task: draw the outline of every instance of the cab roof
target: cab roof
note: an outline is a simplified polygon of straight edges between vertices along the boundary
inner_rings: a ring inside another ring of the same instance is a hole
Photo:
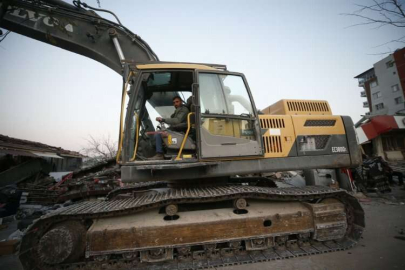
[[[211,64],[189,63],[181,63],[165,62],[161,62],[157,63],[155,62],[153,63],[148,63],[136,65],[137,69],[143,70],[150,69],[192,69],[197,70],[195,69],[208,70],[226,70],[226,66],[224,65]]]

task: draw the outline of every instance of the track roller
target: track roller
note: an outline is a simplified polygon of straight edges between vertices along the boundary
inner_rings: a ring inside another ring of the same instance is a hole
[[[242,198],[238,198],[233,201],[234,208],[238,210],[246,209],[247,207],[247,203],[246,199]]]
[[[165,208],[165,211],[166,215],[171,216],[173,216],[177,214],[178,212],[178,206],[174,204],[169,204],[171,205],[167,205]]]

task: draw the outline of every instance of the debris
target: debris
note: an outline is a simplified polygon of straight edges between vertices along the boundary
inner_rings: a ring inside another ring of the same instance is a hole
[[[399,203],[392,202],[388,201],[384,201],[384,204],[391,205],[399,205]]]
[[[21,191],[18,190],[16,186],[6,186],[1,188],[0,189],[0,217],[4,217],[8,216],[13,215],[16,213],[19,206],[19,203],[21,195]]]
[[[288,173],[292,175],[293,176],[295,176],[299,174],[295,171],[288,171]]]
[[[290,177],[285,177],[284,180],[285,182],[296,187],[304,187],[306,186],[305,179],[300,175],[296,173],[295,175],[293,174],[290,175]],[[288,173],[290,173],[289,171]]]
[[[33,223],[34,219],[30,219],[28,218],[26,219],[20,220],[17,225],[18,230],[24,231],[22,230],[24,230],[30,225]]]
[[[371,158],[363,159],[363,164],[359,167],[353,170],[353,174],[357,188],[366,193],[369,192],[380,192],[382,193],[387,192],[391,192],[391,189],[389,185],[388,178],[384,169],[384,164],[385,164],[384,160],[380,157],[375,157]]]
[[[0,242],[0,255],[10,255],[14,253],[17,249],[17,248],[19,241],[20,240],[7,240],[9,241],[4,241]]]
[[[358,200],[359,198],[359,201],[363,202],[364,200],[364,202],[368,201],[372,201],[368,198],[367,198],[366,194],[365,196],[363,192],[357,192],[354,194],[352,195],[357,198]]]
[[[120,179],[120,171],[114,161],[103,162],[94,166],[73,172],[57,173],[50,173],[58,179],[56,180],[47,174],[37,174],[36,177],[22,182],[17,185],[22,194],[20,202],[23,205],[39,204],[42,205],[53,205],[57,203],[63,204],[64,202],[69,200],[76,201],[93,197],[104,196],[121,184]]]
[[[16,231],[9,235],[10,236],[6,239],[9,240],[20,240],[22,238],[23,234],[23,232],[18,229]]]

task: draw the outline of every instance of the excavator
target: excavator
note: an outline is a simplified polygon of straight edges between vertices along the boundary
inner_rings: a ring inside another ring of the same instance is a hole
[[[95,60],[123,76],[119,145],[117,161],[121,169],[121,177],[126,186],[112,191],[105,200],[89,200],[58,209],[38,219],[27,229],[20,244],[19,257],[24,269],[194,269],[243,264],[296,257],[348,249],[358,242],[365,227],[364,212],[357,199],[342,188],[327,186],[310,186],[300,187],[284,186],[265,175],[272,172],[324,168],[337,170],[356,167],[362,162],[351,117],[333,115],[328,102],[315,100],[282,100],[260,111],[256,107],[247,80],[243,74],[229,71],[225,65],[217,64],[162,62],[146,42],[121,24],[117,16],[110,11],[92,7],[80,1],[75,1],[71,4],[58,0],[0,0],[0,27]],[[175,96],[181,96],[189,111],[186,122],[168,127],[154,121],[155,117],[169,117],[173,110],[172,101]],[[157,133],[161,134],[165,148],[164,160],[149,160],[155,153],[155,137]],[[116,18],[116,22],[105,19],[97,13],[110,13]]]

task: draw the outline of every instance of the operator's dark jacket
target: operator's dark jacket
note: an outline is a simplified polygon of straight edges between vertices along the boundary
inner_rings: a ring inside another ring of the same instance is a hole
[[[188,108],[184,106],[180,106],[179,108],[176,108],[175,112],[172,114],[170,119],[168,119],[164,118],[163,121],[164,122],[172,126],[175,125],[177,125],[181,123],[185,123],[187,120],[187,116],[189,112]]]

